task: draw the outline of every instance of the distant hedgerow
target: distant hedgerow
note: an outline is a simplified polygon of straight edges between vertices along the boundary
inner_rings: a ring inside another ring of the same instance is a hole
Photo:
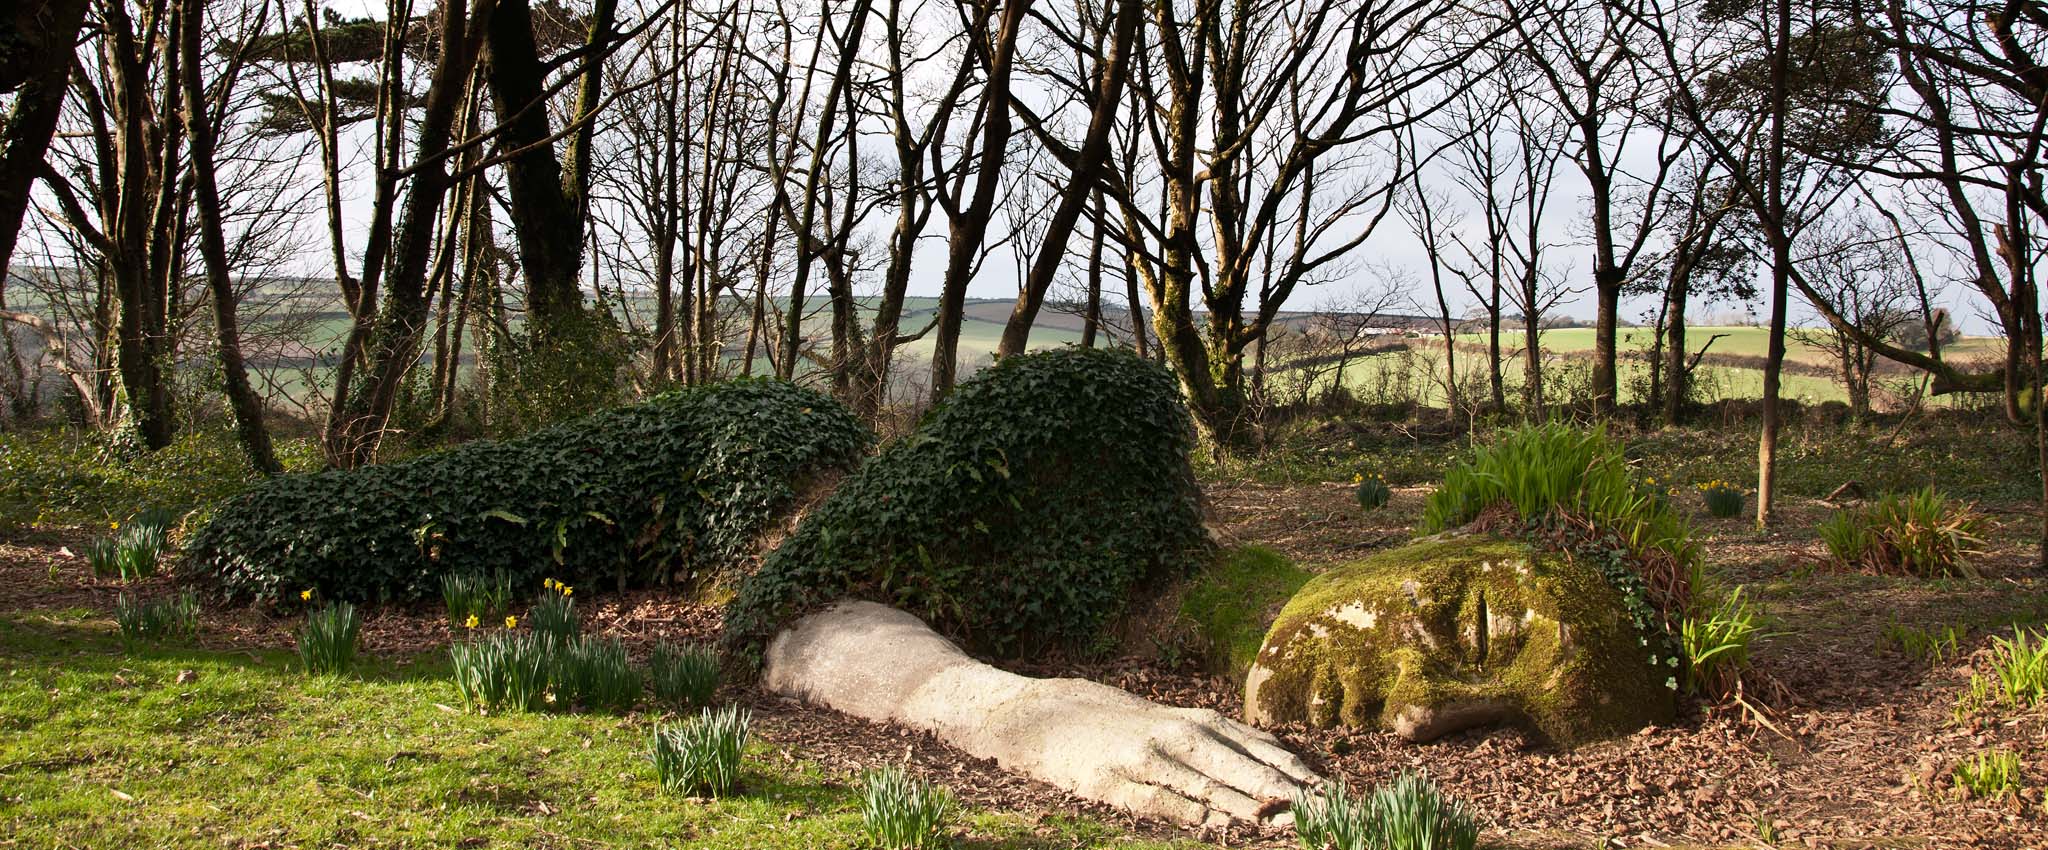
[[[275,600],[300,588],[316,588],[324,598],[357,600],[414,599],[441,591],[441,575],[503,568],[517,587],[552,575],[576,585],[602,580],[647,584],[686,569],[701,577],[720,577],[751,552],[758,534],[792,502],[805,478],[855,464],[870,444],[867,430],[842,404],[814,391],[770,380],[739,380],[664,394],[644,403],[549,427],[512,441],[472,443],[407,461],[352,470],[284,476],[264,482],[223,504],[187,547],[194,572],[213,577],[230,596]]]
[[[1205,541],[1196,483],[1189,464],[1194,432],[1175,378],[1164,368],[1119,350],[1068,348],[1007,357],[956,387],[910,435],[892,443],[852,475],[745,581],[728,611],[726,641],[740,658],[757,649],[783,621],[812,606],[850,595],[888,602],[923,617],[944,631],[994,653],[1014,653],[1044,643],[1079,645],[1093,639],[1143,579],[1188,569]]]

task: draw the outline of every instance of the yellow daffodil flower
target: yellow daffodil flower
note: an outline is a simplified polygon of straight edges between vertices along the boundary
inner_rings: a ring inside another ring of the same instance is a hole
[[[560,587],[562,595],[566,597],[573,595],[573,588],[562,584]]]
[[[466,628],[475,629],[479,624],[479,619],[475,614],[471,614],[466,620],[464,624]]]
[[[505,619],[505,627],[508,629],[516,628],[518,622],[516,616],[507,616]]]
[[[313,592],[310,588],[301,592],[300,597],[302,601],[310,601]]]

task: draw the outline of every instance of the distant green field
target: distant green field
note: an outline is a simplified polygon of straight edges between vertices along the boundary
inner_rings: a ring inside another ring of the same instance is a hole
[[[1354,394],[1369,402],[1403,402],[1412,398],[1432,407],[1445,404],[1445,356],[1440,338],[1425,336],[1407,339],[1408,350],[1357,359],[1343,378]],[[1792,342],[1787,360],[1800,369],[1782,375],[1782,396],[1808,404],[1847,400],[1846,391],[1832,373],[1836,362],[1827,350]],[[1589,361],[1584,355],[1593,350],[1594,331],[1588,327],[1543,331],[1547,380],[1584,385]],[[1762,398],[1762,369],[1715,363],[1703,362],[1694,373],[1705,402]],[[1710,354],[1760,358],[1766,355],[1767,333],[1760,327],[1702,327],[1689,329],[1688,348],[1694,351],[1714,334],[1726,334],[1710,348]],[[1457,362],[1461,385],[1483,393],[1486,379],[1483,355],[1472,347],[1485,344],[1484,335],[1460,334]],[[1637,403],[1647,390],[1647,367],[1639,360],[1623,360],[1618,378],[1622,403]],[[1994,357],[2002,353],[2002,339],[1966,338],[1944,349],[1945,356],[1960,360]],[[1505,356],[1503,381],[1510,396],[1521,392],[1520,335],[1502,339]],[[1906,389],[1916,375],[1893,372],[1874,377],[1875,405],[1886,406],[1889,393]],[[1617,343],[1623,354],[1645,351],[1651,343],[1648,330],[1624,328]],[[1273,379],[1284,387],[1286,375]]]
[[[1768,352],[1768,329],[1752,326],[1687,327],[1687,349],[1696,353],[1712,337],[1721,336],[1708,350],[1708,354],[1747,357],[1765,357]],[[1561,328],[1541,331],[1541,343],[1546,351],[1561,353],[1591,351],[1595,348],[1595,330],[1591,328]],[[1944,356],[1957,361],[2002,356],[2003,340],[1986,337],[1966,337],[1943,348]],[[1832,368],[1835,364],[1834,355],[1826,349],[1807,345],[1798,339],[1788,339],[1787,360]],[[1617,334],[1617,347],[1624,352],[1649,350],[1654,343],[1654,332],[1648,328],[1621,328]],[[1512,334],[1503,329],[1503,346],[1519,349],[1521,336],[1518,331]],[[1460,342],[1485,343],[1484,334],[1460,334]]]

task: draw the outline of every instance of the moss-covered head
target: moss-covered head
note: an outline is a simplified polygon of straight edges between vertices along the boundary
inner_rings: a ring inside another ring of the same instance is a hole
[[[1246,681],[1246,718],[1259,725],[1305,723],[1316,726],[1384,726],[1414,740],[1425,740],[1463,728],[1493,723],[1515,723],[1562,744],[1622,734],[1671,718],[1676,709],[1677,660],[1635,625],[1622,596],[1596,567],[1493,535],[1442,535],[1330,570],[1305,584],[1273,624]]]

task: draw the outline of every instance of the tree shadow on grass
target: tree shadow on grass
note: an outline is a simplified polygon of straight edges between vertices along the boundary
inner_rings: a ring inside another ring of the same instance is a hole
[[[134,660],[232,668],[252,672],[300,675],[300,661],[295,651],[279,649],[209,648],[186,638],[124,639],[112,621],[77,610],[0,612],[0,656],[16,660],[18,669],[29,670],[45,667],[76,673],[118,674]],[[399,684],[445,681],[449,678],[446,652],[428,652],[406,657],[386,657],[358,653],[353,670],[338,678]]]

